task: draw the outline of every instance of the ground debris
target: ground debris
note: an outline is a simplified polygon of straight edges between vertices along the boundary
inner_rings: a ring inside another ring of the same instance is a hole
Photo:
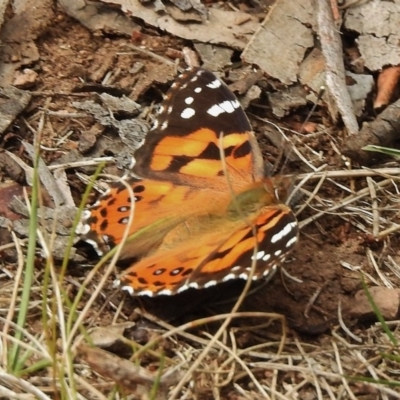
[[[130,18],[121,14],[110,8],[105,8],[102,4],[94,2],[87,2],[80,0],[59,0],[60,5],[66,14],[78,20],[85,27],[94,32],[100,31],[106,33],[112,34],[113,33],[130,35],[132,31],[138,27]]]
[[[10,126],[15,119],[25,108],[29,103],[31,99],[31,94],[11,86],[6,87],[0,87],[0,96],[1,100],[0,105],[0,134],[4,133],[6,129]]]
[[[386,66],[391,65],[395,66],[400,64],[400,50],[398,46],[400,39],[399,27],[400,25],[400,5],[398,1],[393,2],[389,1],[371,0],[349,8],[346,13],[344,19],[344,28],[360,34],[356,40],[360,52],[366,67],[372,71],[377,71]]]
[[[343,154],[359,163],[361,165],[370,165],[381,158],[377,153],[364,151],[362,148],[368,145],[374,145],[386,147],[392,146],[398,138],[398,134],[400,127],[400,100],[398,100],[389,106],[373,121],[364,123],[358,135],[356,135],[347,140],[346,144],[343,149]]]
[[[313,8],[311,0],[304,1],[300,0],[278,0],[267,16],[242,53],[242,60],[250,64],[256,64],[265,72],[269,75],[288,85],[297,82],[297,78],[299,71],[299,67],[308,49],[312,48],[314,43],[312,30],[309,26],[315,25],[315,17],[313,14]]]
[[[160,15],[154,8],[146,7],[138,0],[132,0],[128,2],[124,0],[101,0],[105,3],[117,4],[121,6],[122,11],[142,20],[151,26],[155,27],[186,40],[195,40],[200,42],[220,45],[234,48],[235,49],[243,49],[252,35],[256,31],[258,24],[257,19],[249,14],[236,11],[227,11],[211,7],[208,11],[208,21],[200,23],[198,21],[181,23],[174,19],[172,15]]]

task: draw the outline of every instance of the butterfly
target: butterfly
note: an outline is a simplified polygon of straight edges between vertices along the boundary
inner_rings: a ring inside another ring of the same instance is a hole
[[[247,117],[236,97],[224,83],[208,70],[196,67],[186,71],[177,78],[166,95],[153,128],[147,135],[143,145],[134,154],[133,176],[125,181],[133,189],[134,199],[124,184],[117,183],[93,205],[84,211],[79,230],[81,237],[96,247],[99,254],[120,243],[127,228],[131,238],[122,246],[121,259],[136,259],[119,277],[120,287],[134,295],[173,295],[189,288],[202,289],[233,279],[248,279],[251,272],[254,280],[270,275],[291,251],[298,240],[298,225],[294,213],[278,197],[288,189],[286,179],[266,177],[261,153]],[[134,203],[134,221],[128,226],[130,210]]]

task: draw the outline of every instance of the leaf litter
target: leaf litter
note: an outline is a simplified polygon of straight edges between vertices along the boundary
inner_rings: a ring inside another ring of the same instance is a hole
[[[400,397],[396,386],[398,363],[394,349],[396,344],[375,317],[364,294],[359,275],[363,276],[378,306],[383,309],[385,319],[398,319],[399,249],[398,178],[399,168],[374,157],[374,169],[362,169],[343,161],[342,151],[350,142],[343,126],[327,105],[327,98],[318,101],[318,80],[324,82],[324,57],[315,45],[316,23],[304,21],[306,3],[277,1],[270,11],[260,1],[254,9],[246,3],[207,6],[208,13],[202,13],[198,2],[123,2],[117,18],[103,18],[116,10],[99,1],[91,14],[81,13],[77,22],[41,1],[43,25],[25,24],[25,41],[14,42],[1,37],[9,56],[1,59],[0,71],[8,71],[3,90],[9,90],[16,73],[29,66],[39,74],[32,87],[18,95],[31,98],[13,113],[0,132],[3,148],[29,168],[33,159],[22,150],[21,141],[30,142],[40,131],[44,174],[79,204],[83,194],[85,176],[92,174],[101,156],[106,162],[105,173],[122,175],[112,160],[128,147],[119,134],[120,122],[147,124],[154,103],[158,103],[180,66],[192,54],[185,49],[189,40],[203,61],[226,49],[215,66],[240,97],[254,89],[258,94],[247,102],[247,110],[267,160],[274,164],[283,148],[290,161],[286,161],[284,173],[297,171],[298,177],[297,198],[293,205],[302,226],[301,244],[283,270],[266,285],[247,297],[237,313],[231,313],[236,296],[243,290],[242,282],[233,282],[221,288],[162,299],[131,299],[112,289],[113,262],[100,272],[101,262],[94,266],[89,250],[78,248],[80,259],[61,271],[59,259],[73,257],[66,242],[57,246],[54,237],[60,222],[51,222],[49,236],[41,226],[38,247],[51,252],[38,252],[23,346],[32,351],[27,365],[35,366],[17,378],[7,360],[20,300],[18,292],[30,232],[16,229],[25,220],[26,211],[14,209],[0,229],[1,281],[0,319],[2,328],[1,395],[10,398],[30,393],[39,398],[73,398],[75,392],[86,398],[106,398],[115,388],[120,376],[135,376],[144,381],[144,387],[126,386],[120,393],[150,399],[152,389],[159,386],[158,395],[168,398],[360,398],[367,395],[384,399]],[[130,327],[98,348],[82,347],[80,352],[74,345],[82,320],[86,329],[111,326],[128,320],[135,323]],[[367,89],[355,99],[363,102],[357,124],[367,121],[379,131],[380,119],[389,125],[382,143],[392,145],[390,123],[395,118],[383,115],[396,105],[396,96],[377,119],[370,108],[372,93]],[[22,172],[10,193],[10,161],[0,156],[2,179],[0,197],[12,203],[12,193],[20,194],[29,183]],[[311,117],[316,130],[310,134],[289,129],[304,121],[312,98],[319,102]],[[296,33],[285,37],[285,24],[274,21],[277,15],[291,15]],[[141,120],[124,107],[123,94],[141,105]],[[42,198],[51,215],[57,190],[47,183],[42,186],[51,194]],[[372,77],[368,69],[345,62],[345,72]],[[273,37],[274,54],[264,58],[265,30]],[[361,136],[365,126],[351,137],[359,139],[354,151],[371,142]],[[186,19],[171,7],[187,7],[191,3],[190,16]],[[99,101],[98,92],[116,96],[116,102]],[[397,323],[387,322],[395,341],[399,338]],[[225,30],[212,22],[216,14],[224,17]],[[239,63],[251,54],[254,71]],[[275,146],[267,139],[274,120]],[[57,344],[56,357],[51,356],[47,343]],[[21,1],[15,17],[31,4]],[[280,63],[274,76],[268,61]],[[302,43],[297,30],[304,31],[309,39]],[[68,9],[79,10],[78,2],[70,1]],[[173,375],[173,380],[162,386],[164,376]],[[89,91],[76,93],[83,81]],[[93,26],[83,20],[90,17],[90,21],[106,21]],[[20,52],[26,42],[34,52]],[[53,313],[42,301],[52,301]],[[345,79],[339,90],[345,90],[349,82]],[[355,7],[343,10],[345,18]],[[59,386],[54,385],[53,375],[57,374]],[[342,49],[334,57],[343,60]],[[142,15],[132,13],[145,7]],[[294,93],[293,100],[281,101]],[[344,53],[350,49],[343,40]],[[26,12],[20,20],[30,20]],[[8,107],[0,109],[6,117]],[[302,48],[301,54],[290,49]],[[120,30],[122,20],[127,30]]]

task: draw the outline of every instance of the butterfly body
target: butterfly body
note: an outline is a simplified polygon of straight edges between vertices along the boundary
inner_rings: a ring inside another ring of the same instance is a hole
[[[117,184],[85,213],[81,231],[86,239],[97,246],[99,253],[121,242],[125,229],[129,230],[130,237],[123,247],[121,258],[138,260],[119,277],[122,288],[136,295],[168,295],[178,293],[189,288],[204,288],[231,279],[252,277],[258,279],[271,273],[294,246],[297,240],[298,230],[296,219],[292,211],[278,199],[277,193],[283,193],[289,185],[287,181],[265,177],[262,158],[248,120],[236,98],[225,84],[208,71],[196,67],[180,76],[166,97],[154,128],[146,137],[144,145],[135,154],[134,174],[142,179],[129,179],[127,183],[133,188],[134,200],[123,185]],[[129,225],[130,207],[135,205],[133,222]]]

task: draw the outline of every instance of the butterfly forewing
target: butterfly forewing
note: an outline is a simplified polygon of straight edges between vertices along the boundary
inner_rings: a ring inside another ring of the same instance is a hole
[[[187,71],[179,77],[167,94],[154,128],[147,136],[143,147],[136,152],[134,171],[138,176],[160,180],[171,180],[183,184],[195,184],[199,187],[208,187],[216,181],[225,189],[226,183],[225,171],[230,175],[233,185],[241,185],[251,182],[262,174],[262,161],[248,120],[238,100],[226,85],[212,73],[200,68],[194,68]]]

